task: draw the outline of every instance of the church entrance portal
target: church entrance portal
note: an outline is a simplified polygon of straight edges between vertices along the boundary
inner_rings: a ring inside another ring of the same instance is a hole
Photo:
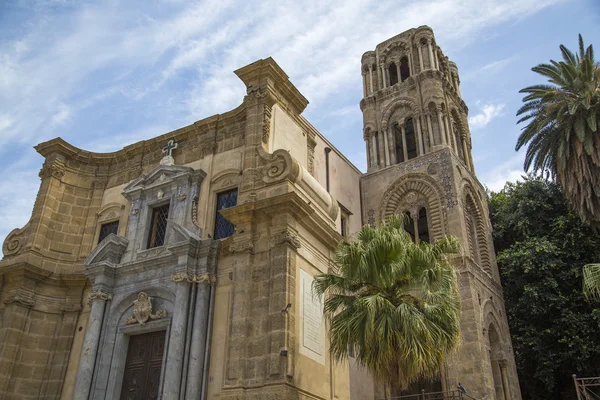
[[[135,335],[130,337],[121,395],[121,400],[151,400],[158,399],[162,364],[165,345],[165,331],[158,331],[145,334]]]

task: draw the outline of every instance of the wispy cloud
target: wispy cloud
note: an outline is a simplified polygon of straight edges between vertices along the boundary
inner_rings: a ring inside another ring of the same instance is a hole
[[[362,95],[359,57],[378,43],[406,29],[427,24],[435,30],[437,39],[447,52],[465,45],[481,31],[525,17],[561,0],[416,0],[403,3],[401,19],[391,17],[399,13],[398,1],[338,0],[316,2],[308,0],[247,2],[228,0],[138,2],[119,0],[108,2],[77,2],[65,0],[37,0],[33,2],[10,2],[0,5],[1,20],[17,22],[0,29],[0,59],[0,152],[4,169],[10,164],[14,146],[33,158],[32,145],[55,136],[102,151],[114,149],[122,144],[179,127],[218,112],[227,111],[241,102],[245,89],[232,71],[258,59],[273,56],[311,103],[306,113],[318,120],[338,119],[351,98],[357,104]],[[14,211],[25,207],[12,197],[3,195],[0,207],[0,242],[9,229],[26,223],[28,212],[13,218]],[[23,190],[33,199],[38,186],[37,167],[22,171],[19,179],[34,177]],[[355,128],[357,145],[363,147],[360,125]],[[484,126],[495,114],[480,117]],[[17,178],[13,174],[4,184],[8,185]]]
[[[490,103],[482,105],[478,103],[477,105],[480,111],[479,113],[473,116],[469,117],[469,123],[472,130],[480,129],[485,127],[494,119],[502,115],[505,108],[505,104],[494,104]]]
[[[515,182],[522,179],[522,176],[526,175],[523,169],[524,152],[522,151],[515,154],[515,155],[504,162],[498,165],[482,176],[481,179],[484,185],[491,190],[497,192],[503,189],[507,182]]]

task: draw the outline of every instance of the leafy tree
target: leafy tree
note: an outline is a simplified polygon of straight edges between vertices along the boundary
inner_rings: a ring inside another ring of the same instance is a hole
[[[448,354],[458,348],[460,332],[460,306],[455,269],[447,260],[447,255],[460,251],[458,239],[451,237],[440,240],[433,244],[425,243],[415,244],[403,226],[405,221],[402,216],[395,216],[377,228],[366,226],[358,233],[355,240],[342,242],[336,252],[336,264],[329,273],[317,275],[314,285],[315,292],[320,295],[327,294],[323,310],[330,321],[331,355],[338,361],[346,359],[349,348],[353,351],[358,362],[368,368],[390,388],[393,395],[399,394],[401,388],[421,377],[427,377],[436,375]]]
[[[528,145],[524,166],[525,170],[547,173],[558,181],[568,202],[584,222],[600,228],[600,64],[595,61],[592,46],[585,48],[581,35],[579,35],[579,52],[574,54],[564,46],[560,45],[563,61],[558,62],[551,59],[550,64],[541,64],[531,69],[546,78],[551,85],[536,85],[525,88],[519,92],[528,94],[523,98],[524,104],[516,114],[522,116],[518,123],[528,122],[517,141],[516,150]]]
[[[489,205],[495,243],[516,360],[520,384],[524,399],[533,400],[562,399],[567,400],[576,399],[572,375],[585,376],[600,376],[600,311],[592,304],[586,301],[581,289],[582,266],[600,259],[600,236],[594,233],[575,213],[570,210],[558,184],[529,176],[524,182],[508,183],[502,191],[490,194]]]
[[[584,266],[583,273],[584,293],[588,299],[596,299],[600,298],[600,264],[589,264]]]

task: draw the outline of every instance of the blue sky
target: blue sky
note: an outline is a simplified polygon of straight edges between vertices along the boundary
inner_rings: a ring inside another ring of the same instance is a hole
[[[425,24],[431,26],[444,53],[459,65],[462,95],[469,107],[475,166],[481,181],[493,189],[500,189],[506,180],[516,180],[522,172],[522,154],[515,153],[514,146],[518,131],[515,114],[522,100],[517,90],[541,80],[529,68],[560,56],[558,45],[562,43],[575,50],[578,32],[590,43],[600,37],[600,0],[342,0],[316,1],[150,0],[142,1],[0,0],[0,166],[3,172],[0,182],[0,242],[9,231],[27,223],[39,185],[38,173],[43,161],[31,146],[58,136],[77,146],[91,151],[112,151],[139,140],[150,138],[235,107],[241,102],[246,89],[232,71],[258,59],[273,56],[310,102],[304,115],[362,170],[366,163],[359,103],[362,93],[359,57],[378,43],[409,28]]]

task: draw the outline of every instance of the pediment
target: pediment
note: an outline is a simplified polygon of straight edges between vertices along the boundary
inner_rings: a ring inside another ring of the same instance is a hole
[[[83,265],[88,266],[104,262],[115,265],[120,263],[129,241],[125,238],[111,233],[103,240],[98,245],[90,254],[85,261]]]
[[[189,167],[173,165],[157,165],[150,173],[141,175],[125,187],[123,193],[126,197],[130,194],[140,191],[144,191],[153,189],[167,184],[175,180],[187,179],[198,180],[198,185],[207,174],[201,170],[194,170],[193,168]]]

